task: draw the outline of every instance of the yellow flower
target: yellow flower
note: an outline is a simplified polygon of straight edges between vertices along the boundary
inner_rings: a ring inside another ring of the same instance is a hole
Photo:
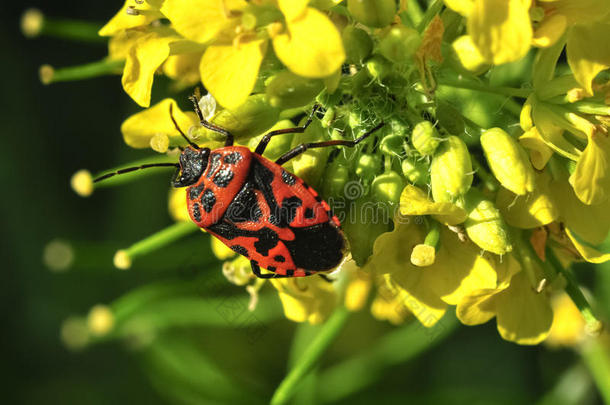
[[[281,279],[271,279],[271,282],[278,291],[279,297],[283,306],[286,318],[296,322],[308,322],[311,324],[318,324],[324,321],[332,313],[338,302],[336,293],[332,284],[320,277],[312,276],[314,277],[291,278]]]
[[[374,253],[364,270],[382,276],[389,290],[403,306],[413,313],[424,326],[431,327],[444,315],[447,305],[454,305],[473,290],[496,287],[497,277],[495,268],[497,260],[487,255],[480,256],[480,249],[471,243],[462,243],[456,234],[446,229],[441,232],[440,247],[434,264],[422,268],[411,265],[410,258],[412,247],[423,241],[425,236],[425,228],[415,223],[415,217],[399,218],[395,219],[395,229],[378,237],[374,245]]]
[[[530,0],[445,0],[445,4],[450,8],[466,17],[468,33],[483,59],[489,63],[500,64],[511,62],[522,58],[529,51],[533,33],[529,16]],[[480,56],[475,54],[474,57],[478,58]]]
[[[122,82],[125,90],[137,103],[144,107],[149,106],[151,88],[155,72],[164,64],[163,71],[170,77],[178,78],[184,72],[188,73],[189,78],[180,78],[181,85],[190,85],[200,79],[206,88],[222,106],[232,109],[240,106],[253,91],[262,61],[267,53],[269,38],[273,43],[275,53],[284,64],[295,73],[305,77],[329,77],[339,70],[346,57],[339,32],[327,16],[314,8],[307,6],[307,2],[278,1],[279,11],[270,4],[249,4],[243,0],[168,0],[161,3],[160,8],[147,5],[142,7],[133,5],[132,13],[142,13],[133,20],[126,18],[125,10],[116,15],[102,30],[100,34],[116,36],[112,41],[112,57],[125,55],[126,61]],[[164,17],[170,21],[170,27],[153,27],[150,22]],[[198,64],[198,72],[192,68]],[[133,40],[133,36],[138,36],[137,42]],[[133,35],[123,35],[129,31]]]
[[[600,127],[600,129],[589,136],[588,143],[577,163],[576,168],[569,180],[580,200],[586,204],[591,205],[596,205],[607,201],[610,196],[610,141],[608,131],[605,127]]]

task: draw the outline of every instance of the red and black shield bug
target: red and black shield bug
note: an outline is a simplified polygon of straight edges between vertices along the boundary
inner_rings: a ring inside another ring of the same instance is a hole
[[[285,153],[274,162],[262,156],[267,145],[273,136],[291,133],[303,133],[312,121],[317,108],[315,107],[305,124],[300,127],[272,131],[266,134],[252,153],[247,147],[233,145],[233,134],[205,120],[198,105],[198,99],[193,95],[192,100],[201,125],[226,137],[225,146],[217,149],[202,148],[188,139],[178,126],[170,109],[170,116],[176,128],[189,144],[181,153],[178,163],[150,164],[124,169],[101,176],[95,182],[123,173],[151,167],[168,166],[177,167],[171,183],[175,187],[186,187],[187,206],[192,221],[219,239],[234,251],[250,260],[253,273],[260,278],[302,277],[331,270],[338,266],[344,257],[345,241],[338,218],[334,216],[330,207],[316,192],[301,179],[282,168],[283,164],[309,149],[339,145],[353,147],[384,125],[381,123],[353,141],[337,140],[302,144]],[[271,272],[262,274],[261,267]]]

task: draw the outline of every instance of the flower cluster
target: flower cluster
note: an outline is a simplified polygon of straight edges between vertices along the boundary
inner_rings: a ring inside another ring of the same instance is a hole
[[[426,11],[413,2],[386,0],[127,0],[121,9],[98,33],[109,38],[109,61],[124,61],[121,80],[124,90],[144,110],[126,119],[121,128],[126,144],[175,156],[177,147],[186,145],[167,113],[171,104],[178,125],[196,142],[213,148],[222,145],[219,136],[200,126],[195,113],[181,110],[174,99],[164,99],[151,106],[151,88],[160,75],[168,77],[175,92],[202,84],[208,94],[199,103],[210,121],[235,133],[238,144],[254,147],[266,131],[294,127],[318,104],[322,109],[304,133],[274,137],[264,155],[272,159],[299,143],[333,139],[354,139],[381,122],[386,125],[355,150],[312,149],[287,164],[287,168],[316,188],[336,210],[350,246],[350,254],[330,283],[320,278],[273,280],[288,319],[320,323],[340,304],[353,311],[363,308],[372,294],[372,315],[398,325],[413,316],[427,328],[440,321],[450,306],[455,306],[458,319],[469,326],[495,320],[502,338],[522,344],[536,344],[548,337],[553,321],[552,301],[567,291],[585,315],[590,333],[600,329],[569,267],[574,262],[602,263],[610,257],[601,247],[610,230],[610,47],[610,3],[606,0],[434,0]],[[247,261],[213,239],[213,251],[225,264],[222,272],[233,283],[246,286],[254,307],[258,291],[265,282],[253,278]],[[170,211],[177,222],[188,220],[183,189],[170,193]]]

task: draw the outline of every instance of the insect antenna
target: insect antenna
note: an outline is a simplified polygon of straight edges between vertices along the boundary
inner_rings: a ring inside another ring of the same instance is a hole
[[[181,135],[188,143],[188,144],[199,151],[200,147],[189,139],[183,131],[182,131],[177,123],[173,114],[173,104],[170,103],[169,109],[170,117],[174,125],[177,130]],[[182,148],[179,149],[183,150]]]
[[[129,167],[105,174],[93,180],[94,183],[107,179],[114,176],[131,172],[138,170],[151,168],[158,167],[171,167],[178,168],[181,166],[177,163],[153,163],[151,164],[144,164],[139,166]]]

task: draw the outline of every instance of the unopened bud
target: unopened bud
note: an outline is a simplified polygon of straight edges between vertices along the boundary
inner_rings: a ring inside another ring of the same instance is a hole
[[[357,21],[367,26],[379,28],[385,27],[391,23],[396,13],[396,4],[395,0],[348,0],[347,4],[348,10],[352,17]]]
[[[439,144],[440,138],[438,133],[433,124],[428,121],[421,121],[414,126],[412,133],[412,137],[411,141],[416,150],[425,156],[433,155]]]
[[[473,180],[473,174],[472,165],[469,152],[465,143],[459,138],[455,136],[451,136],[442,142],[433,158],[430,170],[431,184],[433,197],[436,202],[453,202],[460,197],[466,194],[470,188]]]
[[[477,191],[473,189],[468,194],[465,200],[468,217],[464,224],[468,236],[476,245],[485,250],[500,255],[507,253],[513,250],[509,237],[506,224],[501,216],[500,212],[491,201],[487,200]]]
[[[270,105],[282,109],[289,109],[304,106],[310,103],[323,88],[323,84],[321,80],[305,78],[288,71],[284,71],[277,74],[271,81],[266,88],[266,92]]]
[[[371,54],[373,47],[373,42],[368,34],[363,30],[352,26],[348,26],[343,30],[342,37],[346,55],[346,61],[349,63],[360,63]]]
[[[411,28],[402,25],[392,26],[379,43],[379,51],[384,57],[393,62],[398,63],[404,63],[411,60],[420,46],[422,40],[418,32]]]
[[[526,152],[517,140],[500,128],[493,128],[484,132],[480,138],[480,142],[491,170],[502,186],[518,195],[523,195],[529,192],[533,191],[535,183],[534,172],[528,156]]]

